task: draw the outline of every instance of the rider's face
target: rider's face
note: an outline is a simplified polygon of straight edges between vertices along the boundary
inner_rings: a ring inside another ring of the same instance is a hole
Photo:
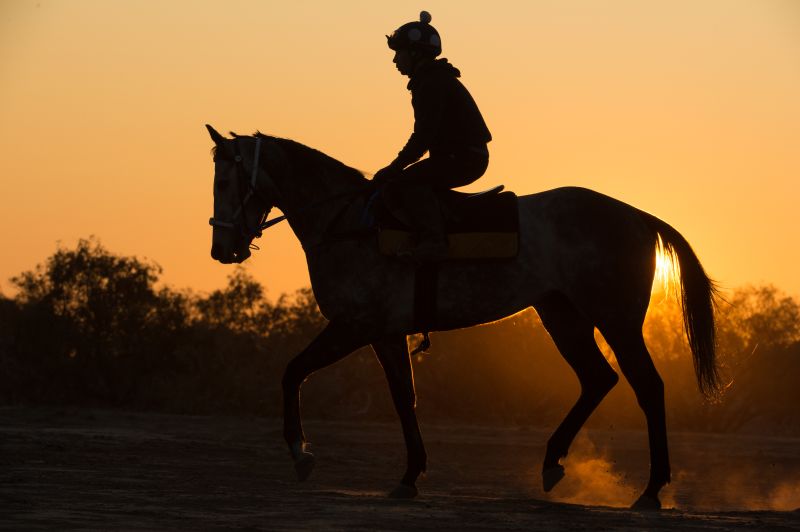
[[[393,61],[400,73],[407,76],[412,73],[414,64],[414,59],[409,50],[403,49],[398,49],[395,53]]]

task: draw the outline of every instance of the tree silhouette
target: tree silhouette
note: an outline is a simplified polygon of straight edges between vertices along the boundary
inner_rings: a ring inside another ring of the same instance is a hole
[[[76,404],[197,413],[252,413],[278,416],[281,411],[281,379],[285,366],[325,324],[309,288],[269,301],[265,288],[242,267],[233,269],[225,287],[204,295],[157,286],[161,270],[155,262],[113,254],[92,238],[79,241],[74,250],[61,247],[42,264],[11,279],[18,293],[11,299],[0,294],[0,404]],[[800,389],[794,381],[800,372],[800,304],[772,286],[746,287],[732,292],[718,310],[720,355],[730,386],[722,404],[708,405],[698,393],[682,325],[680,307],[674,299],[654,296],[643,330],[655,362],[665,381],[670,426],[683,429],[723,431],[751,430],[785,432],[800,432]],[[467,330],[433,334],[431,351],[414,359],[421,418],[468,422],[553,425],[572,403],[579,386],[532,310],[497,323]],[[395,417],[382,372],[368,348],[312,377],[304,389],[304,410],[312,417],[360,416],[391,420]],[[644,426],[629,387],[622,380],[590,420],[589,426]],[[612,351],[606,349],[607,358],[615,365]]]

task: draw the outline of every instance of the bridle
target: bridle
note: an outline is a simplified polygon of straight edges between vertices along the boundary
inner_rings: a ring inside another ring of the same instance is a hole
[[[257,180],[259,172],[259,161],[262,137],[256,137],[256,143],[253,166],[250,179],[248,181],[244,162],[239,149],[239,143],[234,140],[234,162],[236,166],[240,204],[229,221],[221,220],[211,217],[208,223],[214,227],[220,227],[230,229],[237,232],[246,239],[251,249],[259,249],[251,241],[261,237],[264,230],[286,219],[285,214],[267,221],[268,208],[265,210],[256,226],[251,228],[247,221],[245,210],[246,205],[252,198],[257,197],[265,206],[269,207],[270,203],[264,198],[257,185]],[[264,170],[271,188],[277,190],[268,173]],[[248,189],[243,193],[243,185]]]
[[[276,203],[283,205],[280,191],[266,169],[259,167],[262,137],[255,136],[256,142],[252,172],[249,180],[240,151],[239,143],[234,138],[234,162],[236,166],[236,178],[238,182],[239,200],[239,206],[232,216],[230,220],[222,220],[212,217],[208,220],[211,226],[229,229],[240,234],[248,244],[249,249],[259,250],[258,246],[252,243],[253,240],[262,236],[264,230],[287,219],[286,215],[279,216],[267,221],[269,207]],[[302,206],[298,209],[292,210],[295,214],[314,209],[320,206],[341,198],[355,196],[374,189],[374,184],[370,182],[363,188],[343,191],[318,201]],[[255,227],[250,227],[246,219],[245,208],[248,202],[254,197],[258,198],[266,208]],[[339,235],[333,235],[335,240],[360,238],[367,234],[371,234],[371,230],[360,229]],[[266,177],[266,183],[271,190],[274,199],[266,198],[258,186],[258,175],[262,170]],[[305,250],[318,246],[331,238],[326,227],[318,241],[311,245],[303,244]],[[367,208],[371,207],[372,201],[377,194],[376,191],[367,203]],[[344,213],[343,209],[333,217],[334,222]]]

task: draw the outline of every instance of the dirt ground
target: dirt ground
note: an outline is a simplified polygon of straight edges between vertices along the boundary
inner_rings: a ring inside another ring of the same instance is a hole
[[[800,440],[789,438],[671,433],[673,481],[662,493],[666,509],[659,512],[636,512],[625,509],[645,483],[647,463],[646,436],[643,432],[610,430],[583,432],[566,462],[567,476],[549,495],[541,492],[539,470],[548,433],[540,429],[446,426],[421,422],[429,453],[429,472],[418,484],[421,496],[409,502],[386,499],[384,494],[395,486],[403,471],[405,454],[399,424],[352,421],[306,421],[306,430],[318,460],[313,476],[305,483],[298,483],[281,437],[280,419],[183,416],[53,408],[0,408],[0,529],[7,530],[208,530],[227,529],[300,530],[663,530],[728,529],[800,530]]]

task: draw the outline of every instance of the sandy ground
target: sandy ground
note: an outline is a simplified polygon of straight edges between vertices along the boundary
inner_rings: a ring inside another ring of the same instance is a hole
[[[668,509],[653,513],[626,510],[644,484],[647,470],[646,435],[640,432],[590,431],[581,434],[566,464],[567,476],[551,494],[541,492],[539,469],[548,432],[534,429],[448,426],[422,422],[429,455],[429,472],[418,484],[421,494],[413,501],[395,501],[384,497],[402,475],[405,453],[398,424],[348,421],[306,421],[306,429],[319,462],[308,482],[297,482],[281,437],[280,419],[177,416],[91,410],[0,408],[0,530],[162,530],[167,529],[368,530],[663,530],[728,529],[800,530],[800,440],[788,438],[671,433],[673,482],[663,493]]]

